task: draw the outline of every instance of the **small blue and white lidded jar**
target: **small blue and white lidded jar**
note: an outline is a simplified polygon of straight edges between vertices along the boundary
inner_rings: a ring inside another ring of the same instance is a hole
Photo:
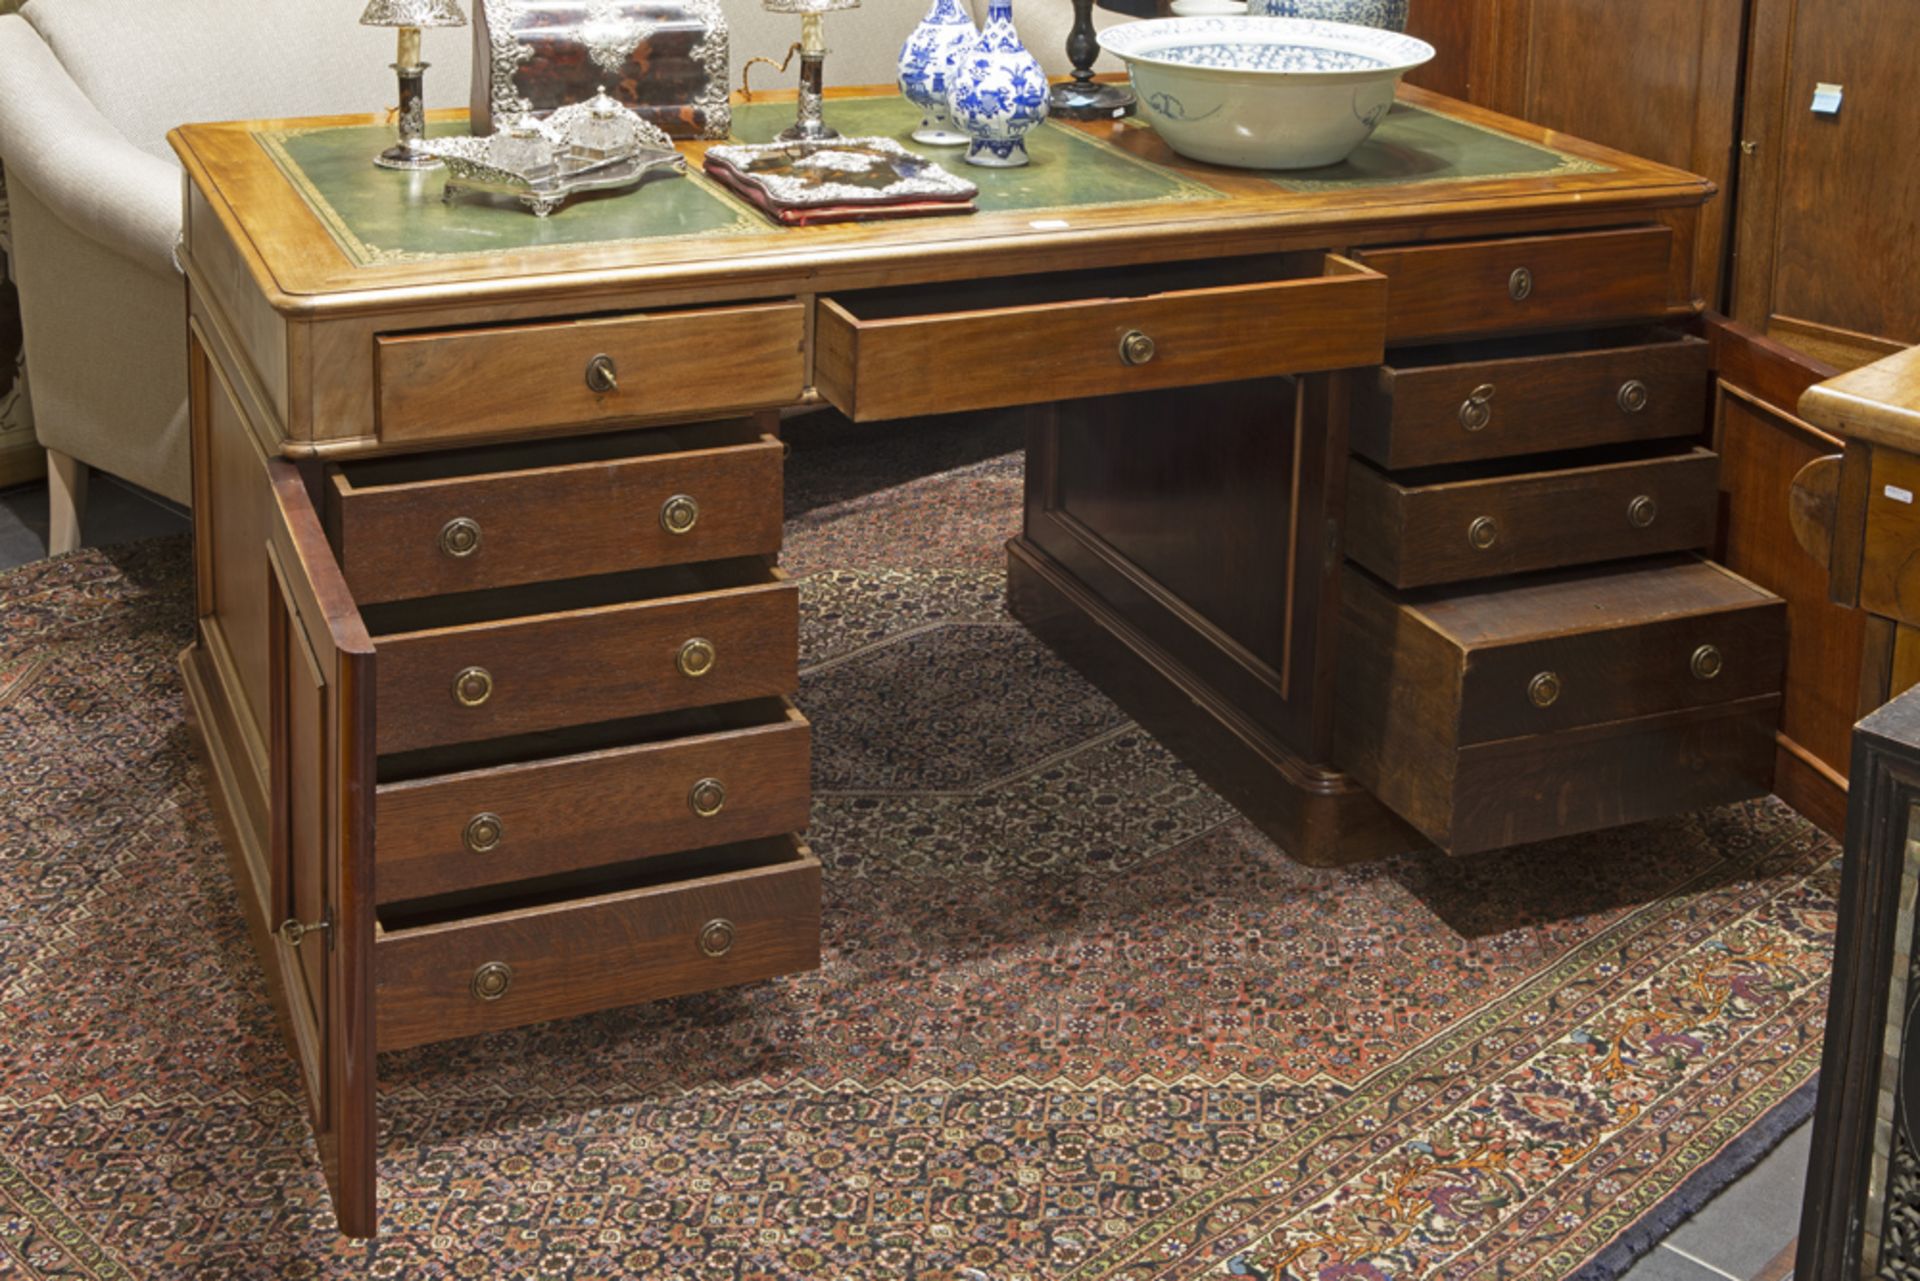
[[[955,62],[950,98],[954,118],[971,137],[966,162],[984,167],[1017,167],[1029,163],[1023,137],[1043,121],[1047,113],[1048,82],[1039,62],[1022,44],[1013,23],[1011,0],[991,0],[988,20],[977,39]]]
[[[954,146],[968,144],[969,136],[960,131],[951,113],[949,97],[955,60],[978,39],[979,33],[967,11],[955,0],[934,0],[928,12],[903,45],[898,64],[898,83],[903,96],[923,111],[923,124],[910,135],[914,140],[931,145]]]

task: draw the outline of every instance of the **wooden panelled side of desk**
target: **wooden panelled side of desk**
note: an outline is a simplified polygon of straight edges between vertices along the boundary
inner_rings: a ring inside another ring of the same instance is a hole
[[[1799,415],[1843,444],[1842,451],[1809,461],[1796,477],[1792,493],[1793,531],[1803,548],[1824,571],[1832,603],[1859,612],[1864,647],[1858,703],[1862,716],[1920,682],[1920,494],[1920,349],[1909,349],[1810,387],[1800,401]]]
[[[1800,415],[1845,443],[1842,452],[1809,461],[1793,483],[1793,532],[1829,581],[1832,600],[1863,620],[1866,647],[1859,696],[1864,718],[1856,729],[1832,985],[1796,1272],[1807,1277],[1894,1276],[1906,1270],[1876,1256],[1897,1238],[1887,1207],[1895,1201],[1896,1095],[1900,1096],[1901,1122],[1911,1134],[1914,1026],[1911,988],[1916,799],[1920,797],[1920,696],[1910,692],[1920,681],[1920,375],[1920,349],[1909,349],[1815,385],[1800,399]],[[1911,1242],[1900,1241],[1897,1250],[1910,1266]]]
[[[297,1060],[343,1230],[373,1232],[375,1052],[790,972],[819,962],[820,867],[806,847],[809,721],[836,709],[795,706],[797,589],[780,573],[780,412],[825,401],[853,419],[908,431],[916,415],[1013,408],[1030,423],[1024,525],[1010,546],[1010,606],[1302,861],[1333,864],[1432,843],[1465,854],[1766,792],[1774,778],[1786,630],[1779,598],[1697,554],[1715,544],[1714,406],[1772,392],[1758,347],[1701,314],[1690,283],[1706,180],[1407,88],[1403,102],[1563,157],[1546,171],[1429,183],[1335,183],[1304,190],[1179,160],[1147,129],[1102,122],[1071,127],[1182,184],[1188,199],[792,230],[767,227],[488,252],[351,255],[261,140],[307,122],[189,126],[174,136],[186,170],[199,636],[182,663],[243,900]]]

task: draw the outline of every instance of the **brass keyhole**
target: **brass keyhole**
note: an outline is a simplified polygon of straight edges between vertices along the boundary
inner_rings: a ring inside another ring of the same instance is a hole
[[[690,808],[699,817],[710,818],[718,815],[724,807],[726,800],[726,789],[722,782],[715,778],[703,778],[693,785],[689,793]]]
[[[503,822],[497,814],[486,812],[475,815],[470,819],[464,830],[463,837],[466,847],[475,854],[483,854],[491,851],[499,846],[504,836]]]
[[[1474,389],[1460,407],[1458,416],[1462,427],[1468,432],[1478,432],[1489,425],[1492,411],[1490,403],[1496,391],[1492,384],[1484,384]]]
[[[1629,504],[1628,517],[1631,524],[1637,528],[1647,528],[1656,521],[1658,513],[1658,503],[1651,495],[1641,495],[1635,497]]]
[[[1692,655],[1690,665],[1692,673],[1696,678],[1704,681],[1715,679],[1724,670],[1724,659],[1721,651],[1713,644],[1703,644],[1696,649]]]
[[[1508,284],[1510,298],[1517,303],[1530,297],[1534,286],[1534,279],[1530,270],[1524,267],[1514,269],[1510,276]]]
[[[1561,680],[1555,672],[1543,671],[1534,676],[1528,685],[1528,696],[1533,705],[1542,709],[1550,707],[1558,700],[1562,691]]]
[[[710,957],[719,957],[725,955],[731,948],[735,940],[735,927],[732,922],[724,919],[714,919],[703,926],[698,935],[698,945],[702,953]]]
[[[660,523],[665,531],[674,535],[682,535],[691,531],[696,525],[700,510],[697,501],[689,495],[679,494],[671,497],[662,505],[660,516]]]
[[[493,682],[488,670],[477,666],[463,669],[456,677],[453,686],[454,697],[462,706],[477,707],[487,702],[493,690]]]
[[[702,677],[711,671],[718,657],[714,644],[706,639],[697,637],[688,640],[681,646],[676,658],[676,666],[681,673],[690,678]]]
[[[471,981],[472,994],[479,1000],[494,1001],[501,999],[509,989],[513,978],[513,972],[510,966],[503,962],[494,961],[482,964],[476,970]]]
[[[1487,550],[1493,547],[1498,540],[1500,531],[1498,523],[1493,517],[1482,516],[1475,519],[1469,526],[1468,537],[1471,546],[1478,550]]]
[[[457,517],[447,522],[440,531],[439,545],[444,554],[456,558],[464,558],[476,552],[481,544],[481,530],[478,522],[466,517]]]
[[[1634,414],[1641,412],[1647,407],[1649,400],[1649,390],[1643,382],[1637,379],[1631,379],[1621,385],[1617,395],[1617,403],[1623,413]]]
[[[587,363],[585,378],[587,387],[596,394],[607,394],[617,391],[619,387],[617,369],[614,359],[609,355],[603,353],[595,356]]]
[[[1143,365],[1153,360],[1157,349],[1155,341],[1141,330],[1130,330],[1120,340],[1119,351],[1123,362],[1131,366]]]

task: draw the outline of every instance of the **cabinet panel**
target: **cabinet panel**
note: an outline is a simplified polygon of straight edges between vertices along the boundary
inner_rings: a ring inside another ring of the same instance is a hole
[[[268,464],[273,506],[262,584],[267,594],[272,760],[268,906],[292,1047],[302,1071],[317,1144],[343,1232],[371,1236],[375,1212],[374,1048],[372,1014],[373,874],[372,809],[375,759],[371,738],[374,690],[372,645],[336,568],[302,481],[293,465],[277,459]]]
[[[1700,0],[1682,5],[1669,0],[1477,0],[1477,33],[1470,87],[1472,100],[1518,117],[1701,174],[1730,192],[1734,166],[1740,55],[1746,0]],[[1722,266],[1732,217],[1724,198],[1705,210],[1694,252],[1693,289],[1712,306],[1720,303]]]
[[[1753,0],[1749,30],[1731,313],[1741,323],[1841,369],[1858,366],[1920,339],[1920,295],[1898,286],[1920,272],[1920,164],[1911,148],[1898,145],[1920,125],[1920,101],[1910,91],[1910,32],[1920,18],[1920,0],[1893,0],[1867,8],[1834,0]],[[1844,94],[1838,114],[1820,115],[1811,111],[1814,86],[1822,82],[1841,84]]]

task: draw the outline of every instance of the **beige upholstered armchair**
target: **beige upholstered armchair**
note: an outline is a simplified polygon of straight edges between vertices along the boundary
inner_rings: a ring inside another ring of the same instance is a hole
[[[51,553],[78,547],[88,468],[96,467],[183,503],[190,500],[186,400],[183,279],[172,254],[181,230],[181,177],[165,135],[181,122],[375,111],[394,100],[393,33],[356,24],[365,0],[27,0],[17,15],[0,16],[0,155],[11,200],[16,264],[37,430],[49,456]],[[840,84],[891,82],[898,48],[926,6],[923,0],[867,0],[863,8],[829,21],[828,81]],[[424,33],[429,107],[462,106],[468,101],[470,31],[445,28]],[[754,53],[778,57],[798,32],[792,16],[765,13],[757,0],[726,0],[735,69]],[[1064,73],[1069,0],[1027,0],[1015,16],[1026,40],[1051,71]]]

